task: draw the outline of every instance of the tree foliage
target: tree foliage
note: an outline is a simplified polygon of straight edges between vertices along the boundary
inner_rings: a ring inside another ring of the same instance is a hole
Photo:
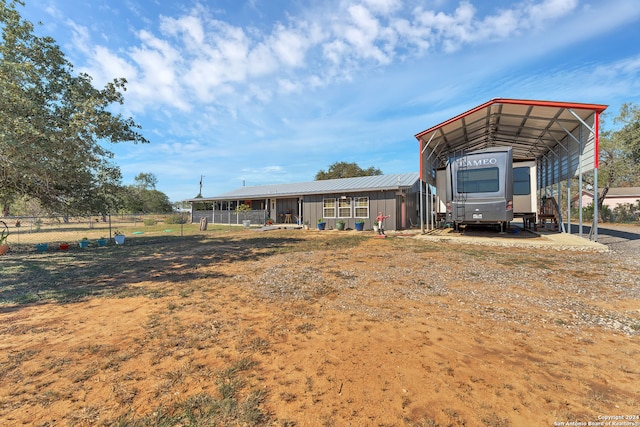
[[[341,162],[336,162],[329,166],[327,171],[320,170],[315,176],[315,180],[323,180],[344,178],[368,176],[382,175],[382,171],[372,166],[366,169],[363,169],[355,163]]]
[[[136,187],[147,190],[155,190],[157,183],[157,178],[154,174],[150,173],[140,173],[134,178]]]
[[[600,121],[600,128],[604,130],[600,131],[599,147],[600,159],[598,174],[598,185],[599,189],[598,200],[598,206],[599,212],[603,213],[603,202],[610,188],[640,185],[640,108],[632,103],[626,103],[621,107],[619,115],[613,119],[613,124],[617,127],[613,129],[606,129],[607,116],[603,114]],[[604,216],[600,214],[600,220],[605,220]]]
[[[123,210],[127,212],[140,213],[168,213],[173,211],[173,207],[169,200],[168,196],[155,188],[158,181],[156,176],[152,173],[140,173],[134,179],[136,184],[122,188],[120,192]]]
[[[105,144],[128,141],[136,143],[149,142],[137,131],[140,127],[133,120],[108,111],[111,105],[124,103],[121,91],[126,91],[124,78],[115,79],[101,90],[93,88],[91,76],[83,73],[74,76],[73,67],[52,38],[35,36],[33,24],[22,18],[15,6],[25,4],[19,0],[0,0],[0,112],[0,203],[5,206],[24,195],[38,200],[49,211],[77,212],[97,209],[102,212],[110,208],[112,188],[119,185],[121,177],[119,168],[112,163],[113,153],[105,148]]]

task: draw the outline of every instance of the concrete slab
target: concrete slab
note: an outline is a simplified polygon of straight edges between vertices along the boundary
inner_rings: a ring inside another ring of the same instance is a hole
[[[603,244],[589,240],[585,237],[581,237],[572,234],[549,231],[534,231],[526,229],[515,228],[516,232],[512,228],[509,232],[501,233],[497,231],[481,229],[473,229],[457,232],[452,229],[439,229],[430,231],[424,234],[417,233],[415,238],[437,241],[448,241],[457,243],[480,244],[508,246],[514,246],[529,247],[533,246],[572,250],[585,250],[603,252],[608,251],[608,247]]]

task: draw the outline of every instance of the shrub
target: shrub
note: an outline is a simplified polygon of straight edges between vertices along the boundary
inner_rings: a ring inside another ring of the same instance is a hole
[[[187,221],[185,217],[184,217],[180,214],[173,214],[167,217],[165,222],[168,224],[185,224]]]
[[[145,226],[151,226],[156,225],[157,221],[154,219],[144,219],[144,221],[143,221]]]

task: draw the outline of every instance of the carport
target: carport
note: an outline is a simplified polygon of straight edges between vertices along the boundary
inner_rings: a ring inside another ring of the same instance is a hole
[[[421,227],[423,231],[435,227],[433,199],[437,169],[445,167],[449,158],[462,155],[473,150],[499,146],[511,146],[514,160],[535,160],[537,167],[537,195],[539,208],[543,197],[553,198],[557,201],[560,232],[571,233],[571,194],[582,194],[584,174],[593,173],[594,194],[598,194],[597,182],[598,166],[598,116],[606,109],[606,105],[565,102],[496,98],[415,135],[420,145],[420,174],[421,186],[420,209]],[[589,238],[597,242],[597,203],[594,203],[594,218]],[[583,230],[582,205],[580,200],[578,226],[580,238]],[[566,217],[561,206],[566,203]]]

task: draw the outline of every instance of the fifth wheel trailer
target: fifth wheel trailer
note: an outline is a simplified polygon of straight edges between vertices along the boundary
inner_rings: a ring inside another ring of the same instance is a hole
[[[453,223],[455,228],[462,224],[498,224],[502,228],[514,219],[513,204],[513,160],[511,147],[492,147],[463,154],[459,156],[450,158],[446,167],[446,194],[447,220]]]
[[[514,160],[513,165],[513,213],[514,217],[522,217],[534,221],[536,220],[537,204],[537,195],[536,191],[537,175],[537,168],[535,160]],[[435,213],[438,218],[450,220],[447,214],[447,174],[447,168],[441,168],[436,171]]]

